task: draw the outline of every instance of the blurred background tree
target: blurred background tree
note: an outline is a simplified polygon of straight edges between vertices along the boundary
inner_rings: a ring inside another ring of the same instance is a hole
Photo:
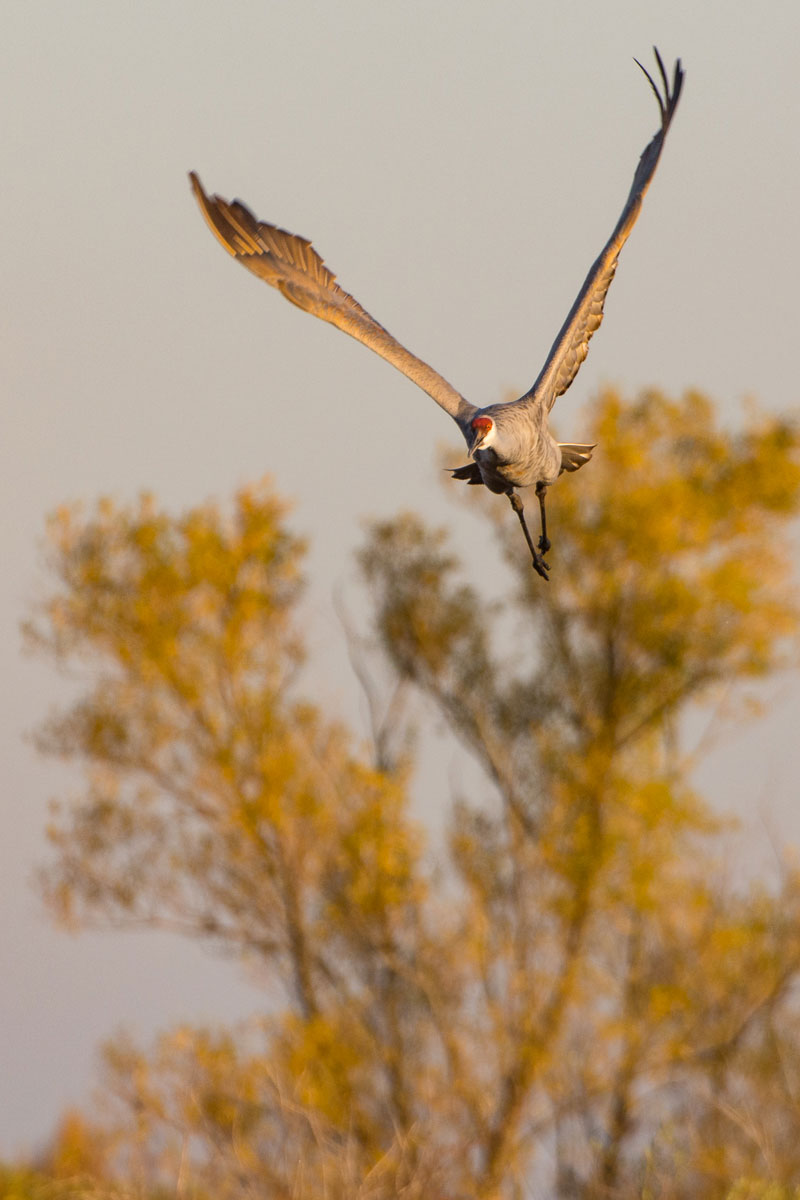
[[[695,393],[674,402],[653,391],[629,405],[609,391],[595,403],[592,467],[552,491],[552,583],[535,577],[505,507],[480,494],[515,580],[504,600],[467,586],[445,536],[411,515],[373,526],[359,560],[374,621],[371,635],[353,637],[354,659],[374,716],[370,747],[301,695],[303,640],[297,616],[303,546],[286,531],[284,508],[265,486],[240,492],[228,516],[209,506],[175,520],[146,499],[136,508],[62,509],[50,525],[49,555],[57,586],[26,627],[29,640],[60,663],[89,664],[86,693],[41,729],[41,749],[86,764],[86,789],[55,811],[42,889],[55,916],[72,927],[163,928],[194,936],[258,973],[264,984],[264,1017],[238,1030],[175,1029],[148,1050],[122,1037],[106,1049],[104,1129],[79,1123],[80,1165],[99,1180],[183,1195],[356,1198],[676,1197],[785,1194],[800,1181],[800,1011],[800,875],[785,862],[768,882],[732,877],[722,857],[724,823],[691,788],[698,751],[686,749],[686,716],[696,706],[718,706],[794,661],[799,606],[791,585],[790,522],[800,503],[800,435],[788,422],[756,418],[736,437],[718,430],[710,402]],[[433,707],[478,770],[470,794],[427,801],[450,809],[445,843],[432,852],[407,806],[414,759],[400,695]]]

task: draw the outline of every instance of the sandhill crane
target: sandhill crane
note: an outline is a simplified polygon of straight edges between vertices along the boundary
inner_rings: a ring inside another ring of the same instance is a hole
[[[575,471],[590,460],[595,445],[556,442],[548,429],[548,415],[556,399],[568,389],[588,351],[588,342],[602,321],[605,297],[615,273],[619,255],[637,219],[645,193],[654,174],[680,95],[684,78],[680,60],[676,61],[671,85],[658,49],[653,48],[664,95],[647,70],[636,60],[657,98],[661,119],[660,127],[641,155],[625,206],[609,240],[594,262],[533,386],[517,400],[476,408],[431,367],[408,351],[341,287],[308,240],[256,219],[241,201],[206,195],[196,173],[189,174],[194,193],[211,229],[232,256],[300,308],[335,325],[383,357],[428,393],[458,423],[473,462],[452,471],[453,477],[507,495],[521,525],[536,571],[546,580],[550,569],[544,558],[551,545],[546,533],[545,492],[563,471]],[[540,508],[542,533],[535,548],[516,489],[534,485]]]

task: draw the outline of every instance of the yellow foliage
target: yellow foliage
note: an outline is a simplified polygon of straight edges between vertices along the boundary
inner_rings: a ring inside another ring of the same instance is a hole
[[[121,1037],[107,1050],[107,1092],[116,1104],[114,1165],[120,1176],[200,1200],[254,1195],[309,1200],[421,1200],[440,1195],[515,1200],[535,1189],[554,1195],[781,1200],[800,1184],[800,1015],[793,997],[800,978],[800,876],[786,864],[770,887],[726,878],[715,836],[725,827],[694,791],[681,734],[688,707],[712,704],[791,660],[799,620],[785,527],[800,503],[799,437],[788,423],[755,416],[736,437],[717,428],[712,404],[694,392],[674,401],[651,391],[631,405],[609,392],[595,404],[592,465],[552,489],[552,583],[534,575],[510,520],[500,527],[517,588],[504,600],[464,584],[444,533],[409,515],[375,525],[359,560],[374,612],[375,651],[362,672],[376,735],[373,754],[300,692],[304,646],[296,615],[303,545],[285,529],[285,508],[265,484],[238,493],[227,515],[210,504],[174,518],[145,496],[136,507],[61,508],[50,525],[50,560],[57,584],[27,627],[31,641],[60,661],[84,661],[93,671],[85,693],[41,730],[39,745],[87,766],[85,789],[55,813],[43,890],[55,913],[71,923],[179,929],[242,962],[263,985],[265,1018],[235,1032],[178,1029],[145,1052]],[[409,755],[396,762],[387,746],[410,746],[403,703],[416,694],[482,770],[478,784],[465,771],[444,844],[431,847],[408,815]],[[61,1137],[65,1164],[83,1154],[80,1123]]]
[[[48,1148],[43,1167],[57,1179],[69,1179],[75,1182],[92,1180],[96,1182],[102,1180],[107,1173],[110,1148],[108,1135],[97,1125],[90,1124],[82,1113],[69,1109],[62,1117],[55,1135]]]

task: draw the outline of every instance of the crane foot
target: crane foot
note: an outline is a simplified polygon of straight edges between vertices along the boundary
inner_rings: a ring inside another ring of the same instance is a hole
[[[551,569],[538,552],[535,552],[532,562],[532,565],[534,569],[544,580],[549,581],[549,576],[547,572]]]

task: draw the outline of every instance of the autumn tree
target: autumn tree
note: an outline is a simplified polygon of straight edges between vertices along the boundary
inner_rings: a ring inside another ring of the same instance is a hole
[[[259,968],[266,1015],[243,1030],[176,1029],[149,1050],[120,1038],[106,1052],[107,1092],[117,1103],[117,1171],[199,1196],[388,1197],[716,1197],[800,1184],[798,1010],[793,996],[800,973],[800,877],[787,866],[767,884],[730,880],[717,860],[720,820],[694,791],[683,719],[690,708],[726,703],[791,660],[799,610],[791,585],[788,526],[800,503],[800,437],[787,422],[754,418],[738,436],[719,431],[710,402],[695,393],[675,402],[651,392],[629,406],[609,392],[596,403],[593,437],[601,444],[590,469],[552,491],[553,575],[549,586],[534,574],[500,502],[477,498],[495,524],[514,583],[507,597],[468,585],[444,535],[410,515],[374,526],[359,561],[375,623],[352,647],[374,714],[371,749],[302,696],[303,641],[296,618],[302,550],[268,488],[240,492],[229,517],[210,507],[171,519],[152,504],[57,513],[48,540],[57,586],[27,627],[31,641],[60,661],[84,660],[91,668],[85,695],[41,730],[42,749],[87,764],[86,790],[56,812],[42,888],[55,914],[69,924],[176,929]],[[412,764],[398,693],[435,712],[481,773],[452,803],[445,846],[431,853],[407,806]]]

